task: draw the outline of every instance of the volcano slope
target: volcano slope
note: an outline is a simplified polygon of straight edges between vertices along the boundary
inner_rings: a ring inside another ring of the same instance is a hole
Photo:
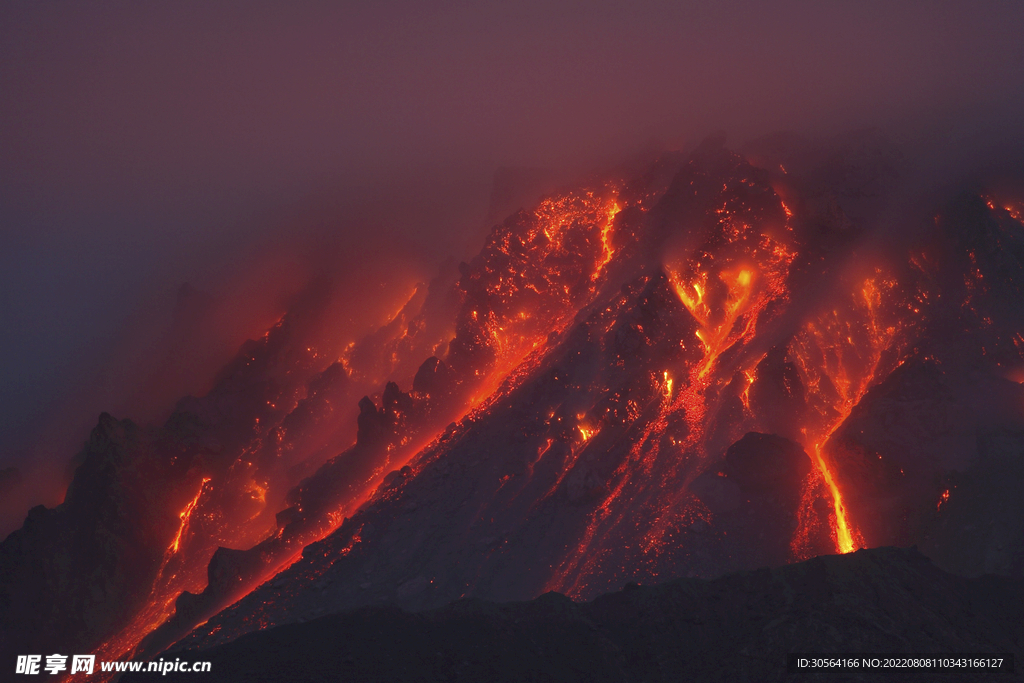
[[[966,575],[1021,575],[1024,544],[1019,486],[1024,476],[1024,228],[1014,199],[968,193],[947,198],[894,231],[893,148],[869,135],[793,151],[776,139],[754,145],[746,158],[709,139],[690,156],[668,155],[639,171],[629,169],[553,195],[494,227],[478,257],[414,295],[390,324],[352,349],[323,333],[314,295],[241,353],[210,396],[185,400],[162,429],[142,429],[104,417],[62,507],[38,511],[0,547],[4,617],[19,648],[95,649],[109,659],[154,656],[168,647],[211,648],[250,632],[354,608],[386,604],[414,610],[437,608],[464,597],[521,602],[553,590],[583,601],[636,581],[646,585],[678,577],[707,578],[880,545],[918,545],[941,567]],[[61,543],[82,533],[101,540],[109,553]],[[343,408],[366,390],[349,433]],[[354,433],[355,444],[328,458],[329,449]],[[53,614],[68,615],[66,632],[52,632]],[[82,616],[100,604],[103,620]]]
[[[396,604],[409,609],[435,608],[466,595],[501,601],[530,599],[551,589],[585,600],[632,581],[650,583],[673,577],[709,577],[885,543],[925,544],[938,563],[966,574],[1019,574],[1021,544],[1017,498],[1007,492],[987,500],[979,485],[950,489],[950,480],[1020,481],[1024,394],[1007,372],[1021,363],[1021,222],[1011,211],[975,196],[960,196],[911,240],[871,245],[837,206],[841,199],[870,214],[871,199],[833,187],[825,198],[786,176],[779,179],[720,147],[705,144],[656,192],[620,188],[613,236],[605,279],[571,321],[528,354],[491,396],[402,468],[391,473],[359,511],[283,573],[191,633],[182,644],[204,648],[266,626],[294,622],[361,605]],[[964,557],[952,537],[973,525],[988,525],[973,542],[994,549]],[[868,436],[881,432],[922,441],[910,452]],[[947,442],[940,434],[959,431],[977,436]],[[494,231],[491,240],[505,239],[512,221]],[[877,431],[852,427],[867,419]],[[936,414],[931,403],[952,403]],[[480,344],[499,344],[500,332]]]
[[[204,651],[176,651],[164,654],[166,660],[209,661],[217,680],[283,682],[321,680],[372,681],[616,681],[879,681],[880,673],[788,674],[785,656],[795,648],[814,653],[903,652],[946,654],[954,652],[1013,653],[1018,662],[1024,641],[1020,615],[1024,609],[1024,581],[1002,577],[960,578],[941,571],[915,549],[878,548],[841,556],[826,556],[777,569],[763,569],[710,580],[679,579],[651,587],[633,585],[586,603],[575,603],[559,593],[547,593],[530,602],[498,603],[469,598],[432,611],[409,613],[393,606],[365,607],[254,633]],[[958,671],[954,673],[881,673],[884,680],[1020,681],[1020,674]],[[187,680],[196,674],[128,675],[123,680]]]

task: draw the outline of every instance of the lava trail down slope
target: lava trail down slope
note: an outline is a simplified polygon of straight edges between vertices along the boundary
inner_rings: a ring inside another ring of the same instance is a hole
[[[31,510],[24,526],[0,544],[0,621],[4,656],[36,650],[95,652],[104,660],[153,657],[170,647],[216,647],[252,632],[359,607],[393,605],[412,610],[435,609],[461,598],[524,602],[551,591],[586,601],[635,581],[646,585],[684,577],[705,579],[872,547],[916,545],[941,568],[964,576],[1024,574],[1024,375],[1024,231],[1018,199],[975,192],[951,195],[921,212],[908,205],[909,226],[890,230],[898,194],[892,145],[867,133],[795,150],[775,139],[755,143],[742,155],[709,138],[690,155],[666,154],[641,169],[620,169],[555,193],[493,227],[477,257],[410,289],[377,331],[354,343],[340,339],[329,319],[330,286],[314,279],[263,338],[247,342],[205,396],[184,398],[164,426],[142,426],[104,414],[87,442],[63,505]]]

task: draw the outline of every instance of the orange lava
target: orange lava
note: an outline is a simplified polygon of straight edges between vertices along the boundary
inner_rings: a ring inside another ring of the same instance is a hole
[[[468,336],[471,350],[483,347],[489,354],[468,359],[475,373],[465,380],[467,403],[454,407],[455,421],[478,414],[527,378],[543,359],[550,338],[568,327],[579,308],[593,300],[607,268],[618,254],[614,244],[616,218],[623,208],[611,186],[600,189],[571,192],[546,198],[520,222],[496,227],[485,246],[482,270],[459,282],[480,304],[470,306],[456,323],[456,334]],[[130,618],[126,626],[96,649],[106,659],[128,658],[145,636],[173,615],[175,601],[181,591],[202,592],[209,556],[191,558],[189,526],[192,516],[209,504],[208,479],[203,479],[198,492],[179,513],[181,523],[168,549],[147,603]],[[355,509],[372,497],[387,469],[399,468],[440,436],[440,430],[402,441],[400,451],[393,449],[353,502],[326,515],[330,522],[299,545],[315,542],[333,532]],[[416,304],[425,292],[414,290],[384,325],[390,333],[380,354],[385,366],[376,370],[389,374],[403,363],[421,363],[422,357],[407,357],[412,347],[405,342]],[[294,555],[269,565],[258,580],[241,587],[236,600],[301,556],[301,546]],[[598,428],[581,423],[576,454],[597,434]],[[339,359],[349,374],[366,371],[353,366],[351,355],[356,344],[349,344]],[[253,481],[248,492],[265,506],[268,497],[266,489]]]
[[[611,245],[611,233],[615,217],[621,212],[621,207],[617,201],[613,201],[607,211],[607,218],[601,230],[602,258],[598,263],[594,273],[591,279],[597,279],[601,272],[613,258],[614,254],[614,250]]]
[[[179,514],[181,521],[178,531],[170,548],[170,553],[177,553],[182,535],[188,525],[190,517],[197,505],[206,485],[211,480],[208,478],[203,478],[199,489],[194,497]]]
[[[836,478],[827,463],[826,445],[872,385],[881,380],[892,368],[883,366],[883,355],[900,347],[902,328],[909,320],[887,323],[884,319],[899,303],[899,288],[895,280],[876,268],[875,275],[862,281],[849,301],[819,315],[817,319],[808,322],[794,338],[790,348],[790,357],[798,367],[811,403],[817,408],[819,415],[817,422],[804,429],[805,436],[814,443],[812,460],[832,497],[834,517],[830,521],[837,553],[848,553],[864,545],[864,540],[850,519]],[[809,536],[808,529],[802,527],[794,536],[793,549]],[[808,517],[801,524],[811,523]]]
[[[744,193],[725,193],[706,243],[662,265],[671,288],[657,293],[679,298],[669,312],[692,330],[691,315],[701,347],[675,333],[668,340],[687,352],[647,370],[647,384],[630,397],[629,444],[580,537],[553,572],[548,588],[576,594],[616,540],[609,530],[628,527],[639,503],[664,512],[648,529],[627,528],[643,552],[658,553],[673,517],[712,518],[700,501],[681,511],[690,475],[681,463],[691,457],[694,472],[713,455],[705,443],[758,423],[751,406],[751,390],[768,343],[752,343],[758,330],[774,323],[791,296],[787,282],[797,252],[788,221],[793,211],[771,193],[773,217],[758,228],[758,217],[743,206]],[[612,186],[552,196],[493,230],[479,260],[467,265],[460,282],[464,299],[446,361],[459,378],[459,405],[450,409],[457,420],[481,414],[533,376],[582,309],[599,301],[611,265],[629,241],[615,232],[631,222],[616,221],[626,200]],[[815,471],[807,479],[792,548],[805,547],[815,520],[811,503],[827,495],[832,499],[830,525],[837,552],[848,553],[865,544],[845,506],[833,452],[826,447],[871,386],[884,377],[907,323],[892,314],[899,287],[878,269],[870,278],[849,280],[851,296],[804,322],[789,341],[788,360],[798,368],[809,408],[804,432]],[[208,478],[204,478],[194,498],[178,513],[180,524],[146,606],[131,618],[127,627],[98,650],[108,659],[123,657],[172,613],[180,590],[200,591],[206,564],[184,567],[176,556],[187,557],[196,533],[188,533],[191,518],[203,500],[197,519],[205,519]],[[439,435],[426,427],[384,458],[358,498],[328,514],[330,522],[304,542],[313,542],[335,531],[345,517],[374,496],[386,468],[402,467]],[[554,494],[586,448],[597,449],[612,439],[615,429],[581,412],[563,433],[572,434],[564,465],[544,499]],[[403,357],[415,292],[387,324],[396,327],[387,347],[388,370],[423,359]],[[711,428],[722,404],[733,407],[736,421],[716,435]],[[295,554],[267,568],[259,582],[244,587],[243,594],[301,556],[301,546]],[[252,497],[266,506],[267,489],[253,482]],[[348,373],[353,344],[340,357]],[[552,450],[552,438],[537,453],[540,460]],[[794,328],[787,326],[784,339],[769,342],[784,345]],[[744,178],[736,185],[751,188],[754,181]],[[779,234],[777,225],[785,216],[786,232]],[[421,468],[426,457],[411,462]]]
[[[720,354],[736,341],[733,331],[736,322],[749,307],[754,277],[752,270],[748,268],[742,268],[736,271],[719,273],[719,279],[727,286],[727,295],[718,315],[713,315],[711,304],[707,299],[705,292],[707,288],[707,273],[701,273],[699,280],[687,285],[682,283],[677,275],[671,274],[670,279],[680,300],[698,323],[700,328],[696,333],[705,350],[704,357],[698,368],[698,375],[701,379],[707,376]],[[739,336],[747,336],[755,317],[750,316],[744,329]]]
[[[672,289],[699,327],[696,333],[704,351],[700,360],[689,367],[677,383],[666,369],[655,379],[658,391],[649,409],[657,412],[642,426],[628,453],[610,477],[612,488],[593,514],[581,538],[564,558],[545,588],[576,595],[585,589],[587,576],[599,565],[610,530],[629,523],[627,517],[644,492],[663,488],[653,483],[661,468],[675,469],[672,461],[689,452],[703,458],[706,420],[717,406],[719,388],[726,386],[737,368],[731,363],[720,369],[722,357],[728,352],[753,340],[757,325],[771,303],[788,299],[786,280],[795,254],[788,246],[760,232],[737,216],[742,212],[726,203],[717,213],[719,235],[727,241],[713,257],[700,250],[680,261],[666,263],[664,271]],[[676,490],[666,490],[660,507],[665,511],[637,540],[644,554],[653,557],[662,550],[668,525],[682,517],[710,518],[706,510],[682,508]],[[687,424],[686,437],[663,439],[673,421],[681,419]],[[716,264],[714,268],[700,265],[705,261]],[[709,396],[715,396],[713,405],[709,405]],[[663,441],[671,448],[663,450]]]
[[[744,388],[740,395],[741,400],[745,409],[749,412],[750,410],[750,397],[749,395],[751,387],[756,380],[756,374],[754,370],[743,371],[745,382]]]
[[[846,511],[842,501],[841,493],[821,454],[821,447],[815,444],[815,462],[832,496],[835,519],[834,533],[836,541],[836,547],[839,553],[844,554],[857,550],[857,546],[863,544],[863,540],[853,528],[848,520]]]

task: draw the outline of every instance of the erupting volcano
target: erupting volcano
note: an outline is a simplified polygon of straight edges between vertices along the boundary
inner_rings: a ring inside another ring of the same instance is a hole
[[[1024,229],[1016,198],[965,193],[944,198],[910,230],[887,236],[879,196],[863,188],[890,175],[884,144],[869,136],[829,154],[797,154],[768,139],[739,154],[710,138],[691,154],[667,153],[642,168],[608,172],[547,196],[493,227],[477,257],[415,287],[380,330],[353,344],[331,336],[323,284],[314,282],[263,338],[247,342],[206,396],[184,398],[161,428],[101,415],[62,506],[36,509],[2,545],[4,655],[46,648],[95,652],[103,659],[151,658],[170,648],[209,648],[255,631],[360,606],[391,604],[421,611],[459,599],[530,600],[550,590],[586,601],[630,583],[652,584],[682,577],[706,578],[882,546],[915,544],[941,568],[967,575],[1024,573],[1020,502],[1012,486],[1024,471]]]

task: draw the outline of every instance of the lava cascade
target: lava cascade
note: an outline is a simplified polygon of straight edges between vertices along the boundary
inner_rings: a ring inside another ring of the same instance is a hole
[[[279,426],[267,430],[272,442],[283,443],[291,436],[287,427],[307,426],[311,420],[298,421],[318,393],[330,393],[339,378],[350,381],[361,374],[371,378],[395,370],[423,351],[423,345],[407,341],[426,329],[454,329],[445,360],[430,357],[418,369],[411,393],[404,393],[390,381],[381,394],[381,409],[369,397],[362,399],[356,444],[315,471],[286,496],[287,510],[277,515],[278,528],[243,555],[231,557],[231,582],[203,587],[194,574],[207,568],[202,561],[191,563],[192,582],[164,582],[153,589],[146,605],[123,632],[100,647],[111,655],[133,651],[141,638],[174,612],[169,637],[234,600],[296,559],[301,548],[331,532],[374,490],[389,467],[401,467],[451,420],[457,419],[493,393],[497,385],[593,297],[614,251],[614,221],[620,210],[613,186],[594,190],[584,190],[546,199],[531,212],[523,212],[495,228],[480,255],[470,264],[462,264],[460,276],[448,298],[461,300],[451,328],[429,318],[430,309],[409,313],[417,294],[386,326],[359,347],[347,346],[338,362],[313,379],[305,399],[293,401]],[[232,468],[247,468],[266,446],[260,441],[246,447]],[[267,510],[266,491],[270,481],[245,480],[243,485]],[[183,523],[173,544],[175,550],[198,501],[199,495],[180,514]],[[357,371],[360,355],[376,360],[377,374]],[[385,351],[370,355],[370,345],[383,345]],[[208,508],[216,515],[216,502],[210,501]],[[184,590],[189,607],[177,595]],[[316,422],[326,421],[327,416],[316,414]],[[163,642],[159,634],[151,640],[158,645]],[[430,338],[432,351],[441,346]]]
[[[395,565],[396,596],[421,606],[468,594],[524,598],[552,588],[583,599],[629,580],[655,580],[681,574],[708,576],[769,561],[788,561],[870,545],[850,498],[862,484],[850,463],[843,429],[875,390],[931,354],[921,339],[943,320],[950,299],[959,298],[958,320],[984,307],[997,258],[973,243],[956,246],[959,260],[938,270],[929,246],[883,255],[842,253],[855,243],[837,230],[812,230],[820,217],[809,203],[789,199],[786,179],[712,144],[688,160],[668,156],[638,178],[620,178],[557,194],[493,227],[479,255],[450,276],[419,287],[379,331],[356,344],[316,335],[307,323],[323,311],[313,302],[290,312],[266,336],[247,344],[208,397],[185,400],[150,444],[166,486],[154,499],[157,534],[138,597],[104,637],[96,652],[107,659],[156,653],[208,619],[190,638],[195,643],[215,642],[283,621],[331,573],[371,566],[392,518],[419,507],[415,497],[435,498],[457,471],[465,481],[487,453],[488,476],[472,484],[455,509],[439,501],[451,529],[420,551],[418,569]],[[1024,363],[1024,333],[1016,328],[998,338],[999,363]],[[470,537],[481,537],[454,574],[437,563]],[[989,203],[987,210],[1010,235],[1020,233],[1020,215]],[[928,508],[941,513],[955,496],[945,484],[929,498]],[[341,605],[370,599],[349,586]],[[355,426],[343,419],[346,412],[362,394]],[[991,328],[995,308],[970,324]]]
[[[517,280],[497,269],[461,310],[461,320],[497,324],[463,336],[459,353],[495,367],[503,349],[528,350],[490,396],[411,460],[408,467],[391,474],[357,513],[276,580],[279,590],[263,587],[192,634],[185,643],[206,646],[259,627],[323,613],[312,596],[331,591],[333,609],[385,598],[416,608],[467,595],[521,600],[553,588],[583,599],[631,580],[648,581],[675,575],[707,576],[871,544],[850,501],[858,492],[836,436],[876,390],[924,353],[922,342],[940,311],[941,283],[915,274],[916,251],[855,253],[848,225],[830,205],[824,218],[798,199],[792,207],[775,188],[786,181],[726,151],[700,151],[655,191],[641,181],[620,183],[613,207],[611,260],[598,248],[603,216],[591,217],[586,264],[607,281],[585,289],[543,342],[508,341],[509,320],[527,321],[501,287]],[[546,246],[552,234],[521,220],[498,227],[489,243],[506,260],[513,245],[541,238]],[[410,515],[444,521],[445,531],[414,535]],[[500,313],[480,314],[491,296]],[[517,240],[501,235],[510,226],[522,231]],[[576,283],[586,286],[586,269],[577,269]],[[401,557],[385,549],[411,544]],[[551,294],[558,299],[574,292],[564,286]],[[939,489],[926,505],[935,510]],[[841,226],[821,231],[821,222]]]

